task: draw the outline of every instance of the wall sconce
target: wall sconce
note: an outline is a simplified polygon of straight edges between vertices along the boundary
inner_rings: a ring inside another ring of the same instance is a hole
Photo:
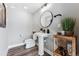
[[[56,18],[58,16],[63,16],[60,14],[58,14],[53,16]]]

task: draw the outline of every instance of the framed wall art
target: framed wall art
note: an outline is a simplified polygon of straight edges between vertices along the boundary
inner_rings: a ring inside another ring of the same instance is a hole
[[[0,3],[0,27],[1,27],[5,28],[6,26],[6,8],[4,3]]]

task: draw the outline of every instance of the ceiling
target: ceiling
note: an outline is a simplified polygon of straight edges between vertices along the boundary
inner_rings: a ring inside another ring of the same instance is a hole
[[[5,3],[6,7],[15,8],[23,8],[27,10],[28,12],[32,13],[36,12],[40,7],[41,9],[41,6],[45,3]]]

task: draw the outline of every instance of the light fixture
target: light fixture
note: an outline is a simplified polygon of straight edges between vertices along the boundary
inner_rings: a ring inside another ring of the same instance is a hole
[[[24,5],[24,9],[27,9],[26,5],[25,7]]]
[[[42,6],[40,7],[42,8],[46,7],[48,3],[46,3]]]
[[[51,3],[45,3],[41,8],[41,13],[49,9],[52,5]]]

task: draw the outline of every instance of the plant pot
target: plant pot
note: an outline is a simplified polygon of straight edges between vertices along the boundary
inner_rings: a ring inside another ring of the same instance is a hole
[[[65,35],[68,36],[73,36],[74,34],[74,32],[72,31],[65,31]]]

